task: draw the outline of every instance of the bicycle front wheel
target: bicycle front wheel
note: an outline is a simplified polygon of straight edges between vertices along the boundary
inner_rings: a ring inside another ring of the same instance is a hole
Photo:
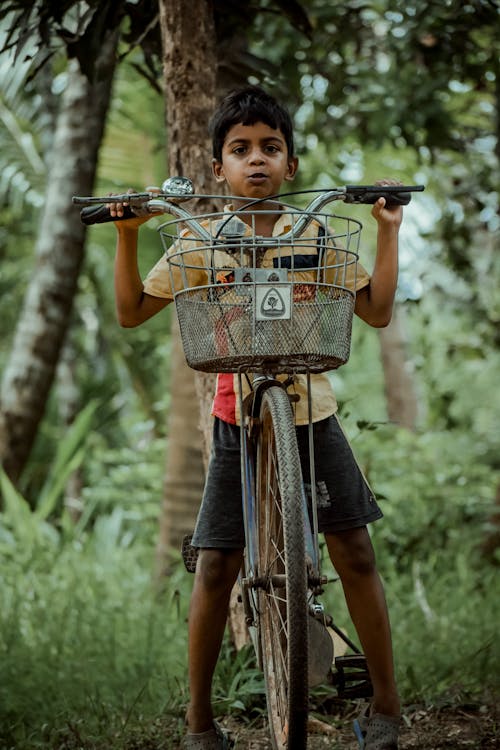
[[[286,390],[271,386],[263,395],[260,414],[261,426],[257,447],[256,499],[259,542],[258,562],[259,596],[259,629],[271,738],[275,750],[303,750],[307,743],[308,682],[307,635],[307,586],[301,468],[292,411]]]

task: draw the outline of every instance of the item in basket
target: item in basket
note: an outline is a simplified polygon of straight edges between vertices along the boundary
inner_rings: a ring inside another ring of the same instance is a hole
[[[243,236],[249,232],[249,228],[248,225],[238,218],[229,214],[222,219],[214,223],[211,229],[212,235],[216,238],[224,237],[229,238],[233,237],[238,238]]]
[[[216,282],[219,284],[225,284],[234,283],[234,271],[230,270],[223,270],[216,273]]]
[[[220,357],[237,356],[243,353],[249,353],[251,349],[251,339],[249,333],[249,326],[244,324],[248,322],[248,310],[242,305],[240,306],[236,305],[228,308],[215,322],[214,330],[215,336],[215,344],[216,356]]]
[[[314,284],[302,284],[294,283],[293,298],[294,303],[301,302],[305,302],[310,301],[315,299],[317,286]]]

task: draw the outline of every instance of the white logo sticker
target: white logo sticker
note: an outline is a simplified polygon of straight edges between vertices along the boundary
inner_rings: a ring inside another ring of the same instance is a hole
[[[287,320],[291,318],[291,284],[281,285],[257,284],[255,290],[256,320],[265,320],[276,319]]]

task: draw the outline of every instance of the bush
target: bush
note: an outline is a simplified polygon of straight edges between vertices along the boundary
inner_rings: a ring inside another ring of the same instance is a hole
[[[123,747],[123,737],[138,723],[153,724],[153,719],[165,713],[181,716],[186,699],[184,688],[186,660],[186,615],[189,581],[180,569],[173,572],[161,597],[154,590],[150,582],[151,551],[140,544],[127,545],[123,512],[118,510],[96,521],[92,533],[70,539],[54,533],[48,535],[43,532],[29,540],[25,531],[13,529],[4,517],[2,529],[2,582],[0,612],[0,651],[2,679],[0,683],[0,737],[3,747],[30,748],[42,746],[65,727],[91,746],[96,739]]]
[[[362,436],[357,425],[346,420],[359,459],[378,498],[385,518],[371,527],[380,572],[383,577],[390,610],[399,683],[404,701],[432,700],[458,686],[470,693],[499,688],[500,654],[496,632],[500,614],[500,601],[496,593],[497,568],[481,555],[481,548],[493,509],[497,478],[484,459],[482,444],[467,433],[457,432],[412,433],[392,425],[361,425]],[[340,622],[352,633],[340,592],[328,594],[330,608],[339,614]]]

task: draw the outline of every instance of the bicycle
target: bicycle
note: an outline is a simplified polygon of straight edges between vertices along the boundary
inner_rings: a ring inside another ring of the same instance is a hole
[[[271,739],[275,750],[306,749],[309,688],[327,682],[341,698],[366,698],[372,693],[366,662],[356,645],[337,627],[319,600],[327,578],[322,574],[318,530],[310,375],[340,367],[349,359],[355,296],[355,278],[362,224],[358,220],[327,213],[325,207],[338,199],[348,203],[374,203],[382,194],[388,203],[406,205],[414,192],[423,186],[347,186],[321,191],[302,209],[282,201],[297,192],[265,199],[264,209],[257,199],[230,213],[216,212],[195,216],[179,204],[195,198],[215,199],[221,196],[197,196],[189,179],[172,177],[158,190],[100,198],[73,198],[75,204],[101,204],[81,211],[84,224],[112,221],[105,202],[128,202],[123,219],[140,211],[162,211],[175,217],[158,228],[167,257],[185,355],[189,366],[200,371],[238,374],[241,441],[241,471],[246,548],[240,580],[243,609],[257,657],[264,674]],[[307,504],[293,417],[294,394],[287,391],[297,374],[306,376],[311,502]],[[254,217],[261,211],[284,216],[290,228],[277,236],[257,236]],[[328,628],[334,631],[354,653],[349,656],[335,656]],[[191,568],[197,552],[184,544],[186,567]],[[309,257],[307,271],[295,264],[299,255]],[[275,255],[271,268],[265,261],[269,250]]]

